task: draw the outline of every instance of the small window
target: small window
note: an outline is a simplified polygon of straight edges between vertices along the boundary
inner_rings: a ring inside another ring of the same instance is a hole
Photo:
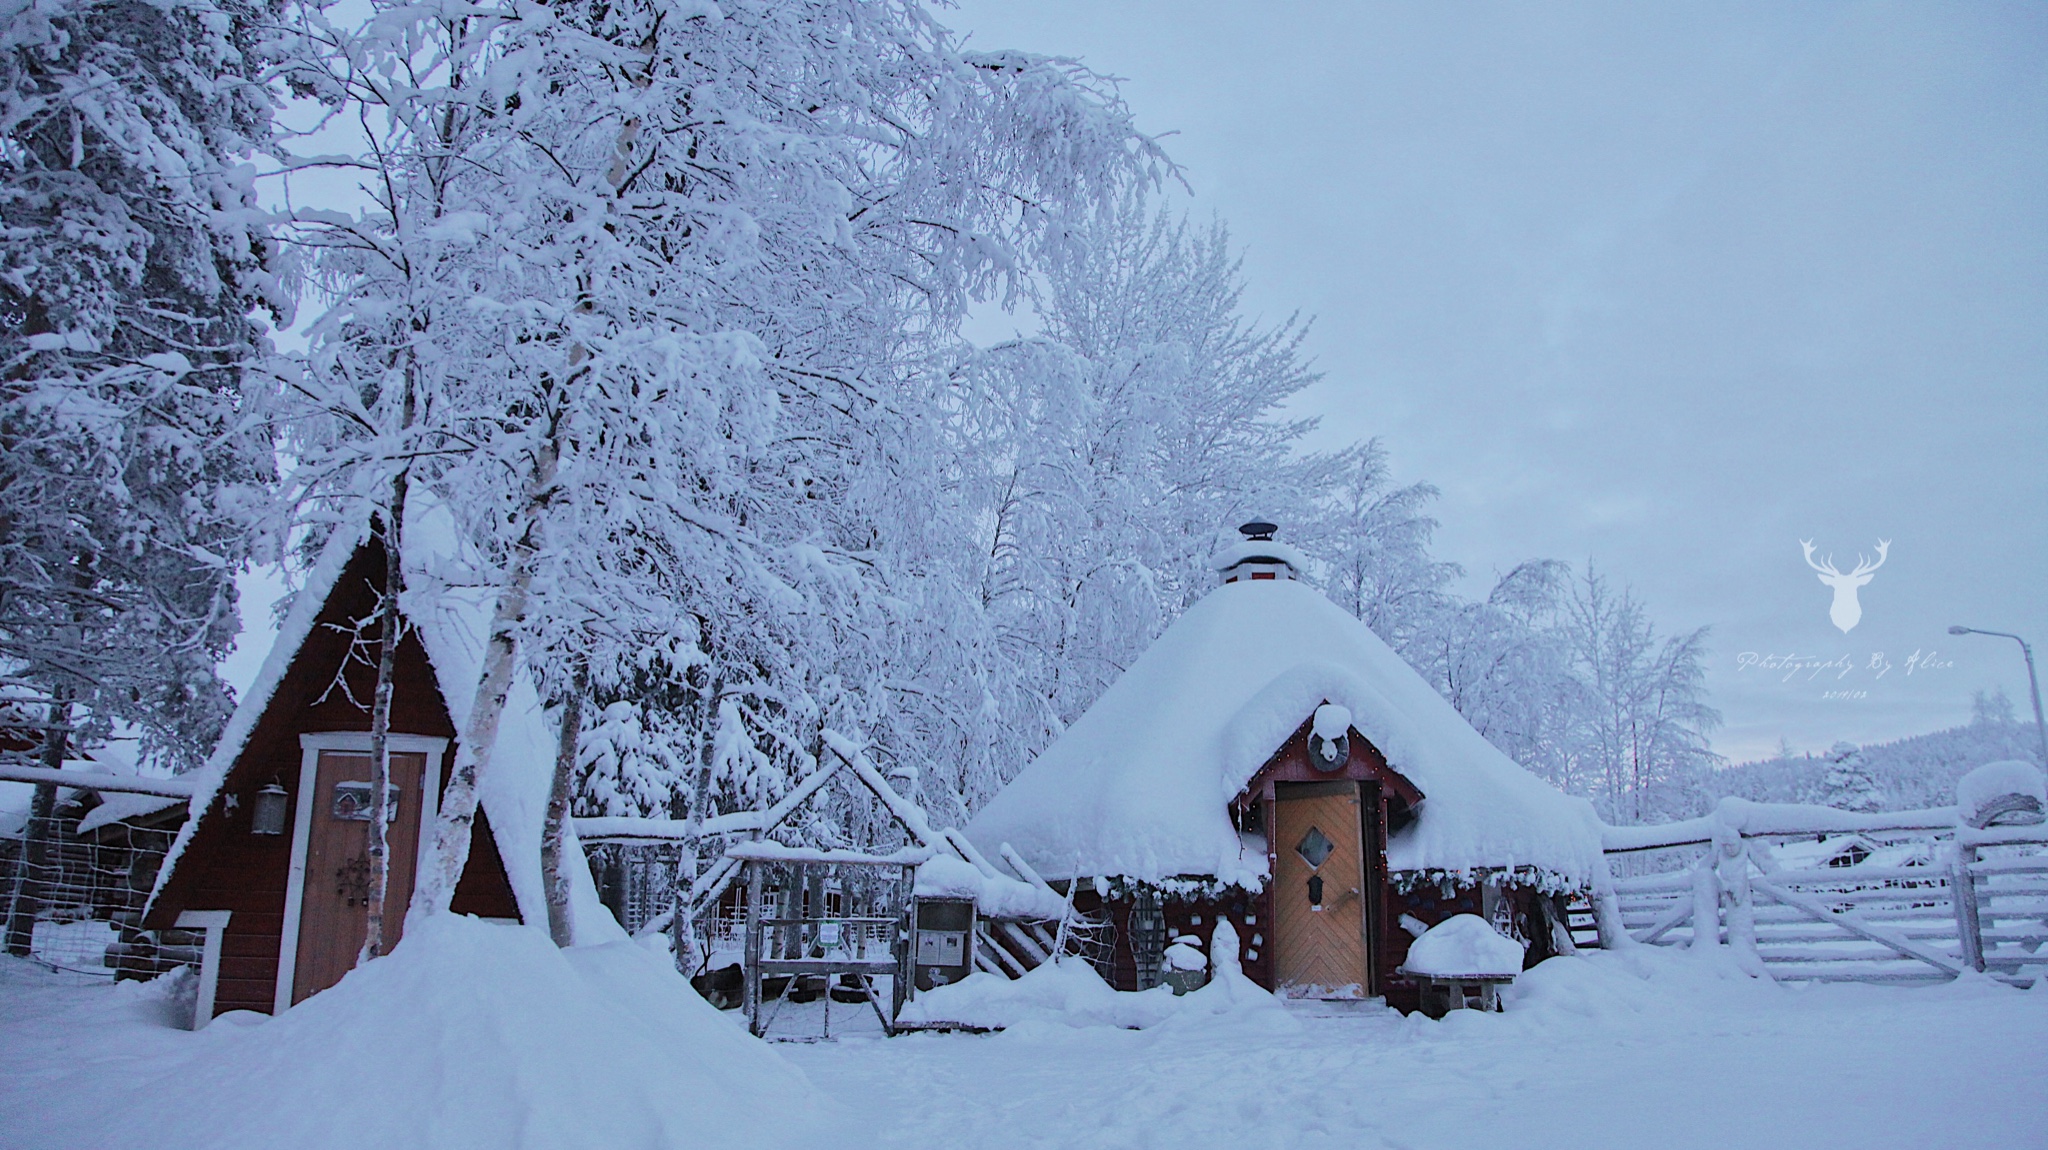
[[[1335,849],[1335,843],[1331,840],[1317,827],[1312,826],[1296,847],[1297,852],[1312,869],[1320,868]]]

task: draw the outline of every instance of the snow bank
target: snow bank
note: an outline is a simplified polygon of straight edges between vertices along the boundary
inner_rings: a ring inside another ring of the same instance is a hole
[[[1062,736],[977,814],[965,833],[986,851],[1008,842],[1048,879],[1121,875],[1147,882],[1197,874],[1252,888],[1265,881],[1266,856],[1244,848],[1227,815],[1227,804],[1286,740],[1326,702],[1346,709],[1353,727],[1426,795],[1417,820],[1389,840],[1389,865],[1396,870],[1539,867],[1586,886],[1601,867],[1600,827],[1589,803],[1566,796],[1513,762],[1470,727],[1445,700],[1364,625],[1304,583],[1276,580],[1223,585],[1192,607]]]
[[[458,1148],[777,1147],[810,1143],[823,1129],[808,1079],[701,1000],[661,959],[628,942],[560,951],[539,931],[447,915],[414,926],[392,954],[349,973],[339,984],[270,1021],[203,1031],[206,1049],[160,1086],[137,1093],[149,1101],[128,1114],[138,1146],[169,1136],[178,1144],[226,1150],[351,1150],[366,1146]]]
[[[1055,893],[1014,879],[987,875],[972,864],[953,856],[936,855],[918,867],[914,890],[915,896],[927,898],[965,898],[975,900],[979,914],[989,917],[1058,920],[1065,914],[1065,901]]]
[[[1179,1003],[1169,988],[1163,986],[1136,993],[1115,991],[1086,961],[1070,957],[1059,962],[1042,964],[1015,980],[990,972],[978,972],[957,983],[920,993],[903,1008],[900,1021],[915,1025],[951,1024],[996,1029],[1009,1028],[1031,1020],[1076,1027],[1105,1026],[1138,1029],[1156,1025],[1173,1014]]]
[[[1515,977],[1521,973],[1525,954],[1522,944],[1502,934],[1486,920],[1474,914],[1460,914],[1432,927],[1411,945],[1402,969],[1408,973],[1437,977]]]
[[[1268,1029],[1297,1026],[1279,1001],[1244,975],[1237,960],[1239,939],[1228,923],[1219,923],[1211,943],[1211,978],[1203,987],[1178,998],[1165,985],[1139,992],[1119,992],[1108,985],[1088,963],[1074,958],[1043,964],[1015,980],[981,971],[958,983],[923,992],[906,1005],[901,1020],[914,1024],[954,1024],[1005,1030],[1035,1023],[1078,1028],[1181,1029],[1228,1024]]]
[[[2048,783],[2042,772],[2029,763],[2019,760],[2007,760],[1985,764],[1970,771],[1956,783],[1956,798],[1960,821],[1973,826],[1981,825],[1987,820],[2009,812],[2016,814],[2014,821],[2035,822],[2048,804]]]

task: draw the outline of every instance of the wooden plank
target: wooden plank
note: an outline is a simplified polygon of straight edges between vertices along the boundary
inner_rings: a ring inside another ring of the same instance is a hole
[[[1974,848],[1965,848],[1971,850],[1972,860],[1970,867],[1972,873],[1981,877],[2016,874],[2048,874],[2048,856],[2036,856],[2007,859],[1974,860]]]
[[[1667,893],[1677,894],[1690,891],[1690,869],[1667,875],[1661,875],[1615,880],[1613,884],[1615,893],[1624,898],[1631,895]]]
[[[1806,943],[1835,941],[1844,939],[1840,931],[1821,928],[1781,931],[1759,935],[1759,943],[1763,945],[1793,945]],[[1903,936],[1911,939],[1947,942],[1955,940],[1956,934],[1952,929],[1923,928],[1911,928],[1897,931]],[[1817,926],[1808,919],[1809,926]]]
[[[1669,912],[1661,918],[1645,933],[1633,936],[1637,942],[1645,945],[1654,944],[1671,930],[1690,921],[1695,911],[1694,903],[1689,899],[1675,902]]]
[[[1867,938],[1952,975],[1960,974],[1964,968],[1958,961],[1930,950],[1890,932],[1836,912],[1806,894],[1786,888],[1763,876],[1753,876],[1752,887],[1763,891],[1779,901],[1803,909],[1820,921],[1832,923],[1852,934]]]
[[[1888,962],[1911,962],[1915,960],[1902,955],[1886,946],[1871,947],[1866,945],[1858,949],[1839,952],[1821,952],[1805,949],[1783,953],[1766,953],[1766,961],[1772,964],[1806,964]]]
[[[793,959],[764,959],[759,962],[759,969],[764,974],[858,973],[865,974],[892,974],[896,966],[892,960],[860,960],[828,957]]]
[[[1851,868],[1823,868],[1810,871],[1779,871],[1769,877],[1782,885],[1800,887],[1840,885],[1846,887],[1862,887],[1873,883],[1893,881],[1920,881],[1940,884],[1946,881],[1946,868],[1930,866],[1876,868],[1859,866]]]

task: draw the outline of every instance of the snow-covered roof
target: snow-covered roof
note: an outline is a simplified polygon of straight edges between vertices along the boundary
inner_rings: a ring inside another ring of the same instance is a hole
[[[1848,833],[1775,845],[1770,848],[1774,860],[1781,868],[1789,870],[1811,869],[1831,865],[1837,858],[1850,857],[1859,863],[1879,849],[1879,843],[1860,834]]]
[[[183,800],[163,796],[109,791],[101,795],[99,803],[83,815],[77,828],[78,833],[85,834],[127,819],[145,817],[178,805]]]
[[[1426,795],[1416,820],[1388,841],[1388,865],[1397,870],[1535,867],[1587,886],[1601,865],[1601,832],[1590,803],[1563,794],[1515,763],[1487,741],[1371,630],[1304,583],[1275,580],[1222,585],[1181,616],[1065,734],[1028,766],[967,825],[966,835],[991,854],[1007,842],[1047,877],[1121,876],[1147,881],[1197,874],[1248,887],[1264,881],[1265,855],[1242,844],[1229,818],[1228,804],[1293,733],[1326,701],[1349,709],[1352,726]]]
[[[406,588],[400,600],[404,615],[421,639],[456,731],[465,731],[481,670],[482,655],[495,603],[495,590],[477,569],[445,506],[417,489],[409,501],[404,537]],[[539,863],[541,839],[557,739],[529,674],[521,667],[513,676],[489,769],[479,777],[479,801],[487,817],[524,922],[546,929],[547,913]],[[191,814],[167,856],[151,898],[153,904],[219,791],[353,555],[370,537],[367,514],[356,525],[335,529],[280,625],[276,641],[206,764],[196,772]],[[577,943],[613,942],[626,936],[598,897],[587,867],[570,866]]]
[[[1269,539],[1259,540],[1246,539],[1226,546],[1211,558],[1210,565],[1213,570],[1223,572],[1242,563],[1268,560],[1286,563],[1298,572],[1307,572],[1309,565],[1301,552],[1286,544]]]

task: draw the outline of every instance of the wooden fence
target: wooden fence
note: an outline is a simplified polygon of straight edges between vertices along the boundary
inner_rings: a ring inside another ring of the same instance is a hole
[[[1782,981],[1943,982],[1971,969],[2022,986],[2048,975],[2048,826],[1957,826],[1952,807],[1884,815],[1855,815],[1819,808],[1737,803],[1705,818],[1662,828],[1610,828],[1609,857],[1688,850],[1699,855],[1685,870],[1614,879],[1593,901],[1602,946],[1641,944],[1694,948],[1727,947],[1746,970]],[[1918,865],[1780,868],[1770,849],[1771,843],[1845,832],[1933,840],[1928,862]]]

